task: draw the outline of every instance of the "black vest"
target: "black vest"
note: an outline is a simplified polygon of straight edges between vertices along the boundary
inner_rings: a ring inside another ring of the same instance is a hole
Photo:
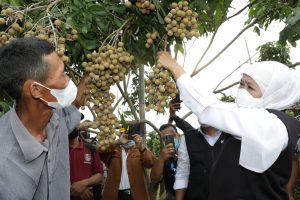
[[[217,161],[215,162],[211,172],[209,200],[289,200],[288,196],[284,188],[288,182],[291,172],[292,155],[297,141],[297,135],[300,130],[300,123],[296,119],[285,114],[279,111],[269,110],[269,111],[277,116],[285,125],[288,131],[289,141],[286,149],[282,151],[275,163],[267,170],[263,173],[256,173],[246,169],[239,165],[239,160],[241,144],[241,141],[231,137],[226,140],[221,153]]]
[[[187,190],[185,194],[185,200],[207,200],[209,191],[209,177],[211,169],[213,163],[217,158],[219,154],[226,139],[230,136],[226,133],[222,133],[217,141],[214,146],[210,146],[206,140],[201,133],[197,130],[193,130],[185,134],[186,144],[189,156],[190,162],[190,168],[189,181]]]
[[[163,171],[163,176],[165,187],[167,191],[175,196],[175,189],[174,191],[173,187],[175,180],[175,173],[177,165],[177,161],[174,161],[170,159],[169,159],[164,162]]]

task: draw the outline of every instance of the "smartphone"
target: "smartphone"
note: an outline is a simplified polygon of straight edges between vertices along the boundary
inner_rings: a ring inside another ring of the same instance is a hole
[[[165,146],[171,143],[173,146],[174,147],[175,147],[174,136],[172,135],[166,135],[164,138],[164,144]],[[169,157],[170,161],[173,162],[174,160],[175,155],[176,157],[175,152],[173,152],[171,157]]]
[[[174,99],[174,103],[181,103],[180,95],[181,94],[177,93]]]
[[[172,104],[177,103],[181,103],[182,102],[180,98],[180,94],[178,93],[177,93],[174,99],[172,99],[170,103]]]
[[[133,136],[134,134],[138,134],[142,136],[142,138],[144,134],[143,133],[143,124],[131,124],[133,125],[129,125],[127,134],[128,136],[128,140],[133,140]]]
[[[165,146],[171,143],[173,146],[174,147],[175,147],[174,136],[172,135],[166,135],[164,138],[164,144]]]

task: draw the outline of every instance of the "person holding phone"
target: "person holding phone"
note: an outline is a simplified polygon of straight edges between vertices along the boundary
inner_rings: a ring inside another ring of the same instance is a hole
[[[127,133],[123,132],[120,136],[110,148],[106,151],[101,153],[101,157],[103,161],[108,167],[108,174],[104,188],[102,199],[105,200],[148,200],[149,198],[148,192],[145,181],[144,172],[144,167],[149,169],[153,166],[155,159],[154,155],[144,146],[143,139],[140,134],[140,132],[136,132],[132,134],[134,143],[133,146],[128,138]]]
[[[209,184],[209,177],[212,166],[218,156],[227,137],[227,134],[220,131],[212,127],[203,125],[196,129],[191,126],[188,122],[176,115],[176,113],[181,107],[180,101],[173,99],[169,106],[169,113],[170,111],[169,121],[171,124],[173,120],[177,127],[181,129],[184,133],[181,139],[181,144],[178,151],[178,159],[174,187],[177,200],[208,200]]]
[[[164,180],[165,187],[167,192],[167,200],[174,200],[175,198],[175,192],[173,188],[173,185],[175,181],[175,175],[177,164],[177,151],[179,147],[180,143],[180,135],[179,135],[175,126],[171,124],[164,124],[159,128],[161,141],[161,149],[159,157],[155,162],[152,168],[150,176],[152,184],[157,184],[161,181]]]

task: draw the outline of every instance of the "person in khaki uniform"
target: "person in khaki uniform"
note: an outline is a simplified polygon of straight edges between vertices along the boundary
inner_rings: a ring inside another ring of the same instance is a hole
[[[105,152],[101,152],[101,157],[102,159],[108,167],[108,176],[105,185],[102,198],[104,200],[145,200],[149,199],[149,197],[146,185],[144,173],[144,167],[148,168],[148,169],[152,168],[155,158],[151,151],[144,147],[143,140],[141,136],[137,134],[133,134],[133,140],[127,140],[127,134],[123,133],[120,137],[109,150]]]

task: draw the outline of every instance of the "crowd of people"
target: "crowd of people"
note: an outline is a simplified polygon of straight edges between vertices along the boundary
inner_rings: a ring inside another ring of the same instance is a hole
[[[146,169],[150,171],[150,183],[154,185],[163,183],[166,192],[162,199],[173,200],[294,200],[294,189],[299,177],[298,146],[297,142],[300,131],[300,121],[282,112],[300,99],[300,77],[295,71],[280,63],[273,61],[257,62],[246,67],[242,74],[235,103],[222,102],[203,87],[199,86],[167,52],[158,52],[157,61],[170,71],[176,81],[183,102],[197,117],[200,124],[192,125],[175,114],[181,107],[181,101],[171,100],[169,107],[169,120],[159,128],[160,152],[157,158],[146,146],[142,131],[135,129],[134,134],[124,130],[111,146],[105,151],[96,148],[93,143],[82,136],[82,132],[86,132],[90,124],[86,122],[80,123],[84,116],[77,109],[84,104],[85,76],[77,85],[65,74],[64,64],[55,51],[55,47],[46,41],[35,38],[24,38],[14,40],[0,49],[0,88],[5,91],[15,100],[10,110],[0,118],[0,199],[7,200],[25,199],[50,200],[68,200],[146,200],[150,198]],[[178,128],[184,133],[180,136]]]

